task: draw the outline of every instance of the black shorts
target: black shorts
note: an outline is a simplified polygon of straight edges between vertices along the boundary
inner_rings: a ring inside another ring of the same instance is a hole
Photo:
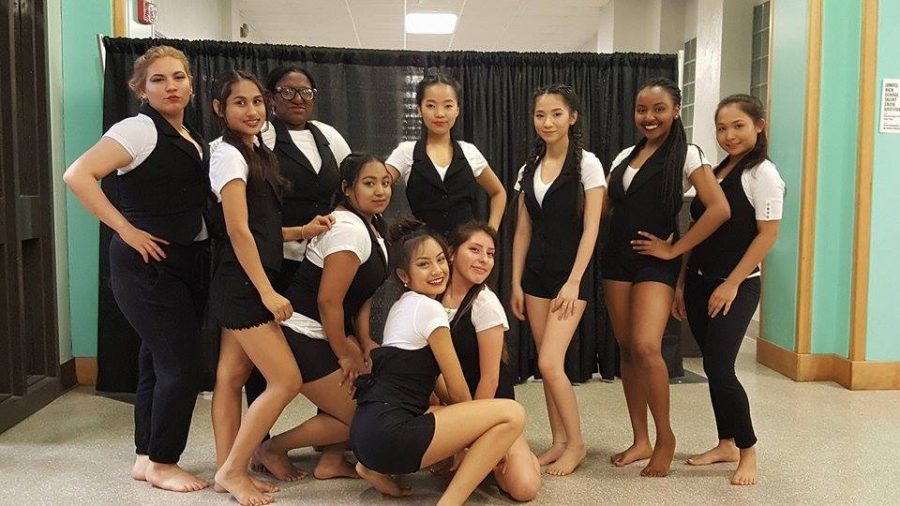
[[[284,334],[296,360],[304,383],[309,383],[327,376],[340,368],[336,356],[327,340],[312,338],[299,333],[292,329],[282,326]]]
[[[523,274],[522,283],[522,288],[524,293],[531,296],[547,299],[552,299],[556,297],[562,287],[568,279],[570,272],[553,273],[541,266],[531,266],[526,263]],[[579,288],[579,300],[587,300],[588,292],[585,279],[582,279]]]
[[[372,470],[384,474],[410,474],[421,470],[423,456],[430,445],[435,433],[435,419],[432,413],[417,415],[405,408],[384,402],[364,402],[357,407],[350,429],[350,446],[360,463]]]
[[[631,251],[623,251],[622,248],[608,247],[603,250],[601,257],[601,278],[605,280],[621,281],[633,283],[637,283],[650,281],[663,283],[670,286],[674,289],[676,285],[681,266],[681,256],[671,260],[664,260],[646,255],[641,255]]]
[[[210,315],[219,327],[234,330],[241,330],[250,328],[274,321],[274,315],[265,307],[257,290],[240,265],[236,261],[224,260],[217,265],[213,276],[210,288]],[[266,267],[265,271],[270,282],[277,278],[278,272]]]

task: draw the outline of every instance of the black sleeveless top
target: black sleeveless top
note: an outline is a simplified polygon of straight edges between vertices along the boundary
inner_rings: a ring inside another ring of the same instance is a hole
[[[421,139],[415,143],[411,171],[407,182],[406,195],[411,209],[415,217],[425,223],[430,230],[448,238],[457,226],[475,218],[475,191],[477,184],[471,166],[466,158],[461,145],[453,140],[453,159],[443,180],[426,152],[426,141]]]
[[[150,155],[138,166],[124,174],[115,176],[117,195],[117,208],[132,225],[156,236],[178,244],[190,245],[201,231],[203,216],[210,193],[208,154],[205,143],[199,142],[204,152],[202,160],[195,145],[185,139],[154,109],[148,104],[143,104],[140,109],[141,113],[151,118],[157,130],[157,143]],[[193,139],[201,139],[194,131],[188,128]]]
[[[276,117],[272,117],[270,122],[276,133],[276,139],[273,151],[278,159],[282,175],[291,182],[291,188],[283,194],[283,216],[284,226],[298,226],[307,223],[317,215],[326,215],[332,211],[331,199],[339,184],[339,168],[328,141],[321,131],[311,122],[307,122],[307,128],[312,135],[322,162],[318,174],[314,169],[311,162],[295,144],[285,123]]]
[[[579,172],[575,166],[574,143],[570,143],[568,152],[561,172],[546,191],[541,204],[536,200],[534,188],[534,174],[529,178],[523,180],[520,186],[524,196],[524,202],[531,220],[531,238],[526,258],[526,265],[541,265],[548,273],[568,276],[574,263],[583,230],[583,213],[584,191]]]
[[[344,297],[343,303],[345,334],[352,335],[355,331],[355,319],[358,312],[365,302],[370,299],[388,276],[388,261],[371,228],[366,224],[371,244],[371,252],[368,259],[360,265]],[[315,265],[307,258],[302,262],[294,279],[285,293],[285,297],[289,299],[295,311],[305,316],[321,323],[321,319],[317,299],[320,286],[323,268]],[[354,211],[347,209],[361,219],[365,224],[365,220]]]
[[[382,402],[402,407],[417,416],[425,413],[429,407],[430,397],[440,372],[440,368],[429,345],[416,350],[406,350],[391,346],[382,346],[371,351],[372,372],[358,377],[355,383],[357,389],[355,397],[359,405],[368,402]]]
[[[721,181],[720,185],[731,208],[731,218],[724,223],[711,235],[693,249],[689,262],[689,272],[701,272],[704,276],[723,279],[727,278],[740,261],[758,233],[758,228],[754,209],[743,188],[741,178],[744,170],[733,170]],[[693,221],[697,220],[706,209],[699,198],[694,198],[690,210]],[[716,173],[727,164],[727,159],[716,168]],[[758,265],[753,272],[759,272]]]
[[[473,399],[481,378],[480,361],[480,353],[476,331],[471,318],[471,313],[474,300],[479,294],[473,294],[463,299],[463,303],[450,322],[450,330],[453,343],[467,384]],[[514,388],[515,381],[509,366],[505,361],[501,360],[500,365],[497,390],[493,398],[515,399]],[[477,286],[471,289],[481,291],[483,287]]]

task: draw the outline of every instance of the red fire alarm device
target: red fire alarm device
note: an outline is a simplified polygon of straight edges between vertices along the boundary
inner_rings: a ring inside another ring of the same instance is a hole
[[[137,21],[142,24],[151,25],[156,22],[158,13],[158,7],[149,0],[137,0]]]

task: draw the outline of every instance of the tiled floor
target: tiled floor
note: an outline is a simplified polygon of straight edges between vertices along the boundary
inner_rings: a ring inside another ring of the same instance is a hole
[[[750,396],[760,443],[761,481],[756,487],[738,488],[727,484],[732,464],[693,468],[681,463],[690,453],[705,449],[715,442],[715,432],[705,384],[672,385],[672,418],[679,444],[673,474],[664,480],[639,478],[639,464],[619,470],[608,463],[609,455],[630,443],[630,431],[620,385],[593,381],[577,387],[590,456],[573,476],[545,478],[543,490],[534,504],[552,505],[643,504],[900,504],[900,481],[897,463],[900,459],[900,392],[850,392],[833,383],[796,383],[754,362],[753,341],[747,341],[739,359],[739,373]],[[164,492],[130,480],[127,473],[132,460],[130,405],[94,395],[89,388],[72,390],[35,415],[0,436],[0,504],[96,505],[117,504],[236,504],[225,496],[206,490],[188,495]],[[415,490],[412,498],[400,501],[384,501],[362,481],[342,480],[319,482],[311,479],[288,485],[276,496],[279,503],[328,504],[433,504],[439,496],[442,482],[424,472],[404,479]],[[209,398],[202,398],[197,404],[189,445],[182,464],[208,479],[215,471]],[[542,449],[550,441],[540,384],[530,383],[517,387],[517,394],[530,413],[526,434],[534,449]],[[275,429],[282,430],[312,414],[314,409],[304,400],[296,400]],[[492,487],[484,486],[471,498],[471,504],[511,504]],[[312,452],[302,450],[297,456],[299,466],[309,469],[315,464]],[[686,368],[701,371],[698,359],[687,360]]]

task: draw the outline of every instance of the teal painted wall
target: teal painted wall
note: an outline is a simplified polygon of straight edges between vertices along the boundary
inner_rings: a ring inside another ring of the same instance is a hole
[[[861,3],[842,0],[826,0],[823,4],[823,27],[820,90],[820,110],[814,264],[813,279],[811,352],[847,357],[849,352],[850,328],[849,322],[853,250],[858,129],[861,23]]]
[[[112,34],[112,3],[108,0],[62,0],[62,45],[64,94],[63,99],[64,157],[65,165],[70,164],[99,139],[102,133],[102,73],[97,34]],[[88,213],[70,193],[66,198],[67,234],[72,353],[76,357],[97,356],[97,326],[99,235],[98,220]]]
[[[900,58],[897,53],[900,45],[900,3],[896,0],[880,0],[879,8],[877,80],[875,128],[870,263],[868,301],[868,323],[866,345],[866,359],[876,361],[900,361],[900,340],[897,333],[900,328],[900,315],[898,289],[900,285],[900,270],[897,266],[897,258],[900,251],[900,208],[900,134],[883,134],[879,132],[882,79],[887,78],[900,78]]]
[[[806,0],[774,2],[772,53],[772,74],[770,88],[771,101],[770,120],[770,156],[779,169],[787,189],[779,238],[765,262],[762,315],[764,339],[790,351],[795,349],[800,200],[805,104],[803,98],[805,94],[807,60],[808,4]]]

